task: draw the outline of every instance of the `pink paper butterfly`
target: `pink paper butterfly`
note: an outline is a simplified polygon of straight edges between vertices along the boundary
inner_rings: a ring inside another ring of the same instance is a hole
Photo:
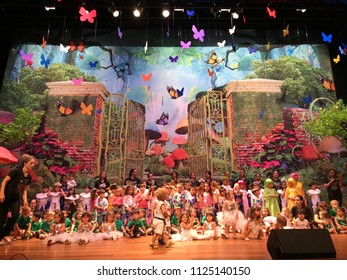
[[[182,49],[186,49],[190,47],[191,45],[191,41],[189,41],[186,43],[183,41],[180,42]]]
[[[82,76],[81,78],[77,79],[76,78],[72,78],[72,81],[74,85],[80,85],[83,81],[84,80]]]
[[[192,28],[193,33],[194,33],[193,35],[194,39],[198,39],[202,42],[204,42],[204,35],[205,37],[204,29],[200,29],[202,30],[198,31],[195,25],[193,25]]]
[[[95,9],[91,11],[90,12],[85,9],[84,7],[80,7],[80,8],[79,12],[81,16],[80,17],[80,21],[87,21],[91,23],[95,22],[94,21],[95,16],[96,18],[96,11]]]
[[[19,52],[22,59],[26,61],[32,61],[33,53],[29,53],[27,54],[22,50],[19,51]]]

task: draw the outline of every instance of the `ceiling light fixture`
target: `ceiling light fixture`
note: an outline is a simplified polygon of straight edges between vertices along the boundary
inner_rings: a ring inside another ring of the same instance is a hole
[[[162,3],[163,8],[162,11],[162,16],[166,18],[170,16],[170,12],[169,5],[168,3]]]
[[[164,16],[165,18],[170,16],[170,12],[168,8],[164,8],[162,11],[163,18]]]
[[[112,17],[119,17],[121,12],[120,13],[120,9],[119,11],[116,7],[110,7],[108,8],[109,12],[114,16]]]
[[[46,6],[44,7],[46,11],[55,10],[55,7],[53,6]]]
[[[133,11],[133,15],[136,17],[140,17],[142,12],[143,12],[143,8],[139,7],[136,7]]]

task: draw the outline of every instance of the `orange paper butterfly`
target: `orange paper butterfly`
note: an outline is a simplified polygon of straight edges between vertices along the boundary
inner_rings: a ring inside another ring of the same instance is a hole
[[[91,104],[90,103],[87,107],[86,104],[83,102],[81,102],[80,106],[82,110],[82,114],[84,115],[86,114],[90,116],[91,116],[93,108],[93,105]]]
[[[150,81],[152,77],[152,73],[150,73],[147,75],[143,73],[142,74],[142,79],[145,81]]]

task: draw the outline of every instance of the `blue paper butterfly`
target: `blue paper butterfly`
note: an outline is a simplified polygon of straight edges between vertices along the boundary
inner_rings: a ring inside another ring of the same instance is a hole
[[[324,43],[325,42],[331,43],[332,39],[332,34],[327,35],[323,32],[321,32]]]
[[[256,44],[252,47],[254,48],[248,47],[247,48],[250,54],[255,53],[256,53],[257,49],[257,45]]]
[[[96,64],[97,66],[98,61],[92,62],[90,60],[89,65],[91,68],[96,68]]]
[[[188,10],[186,12],[189,17],[191,17],[195,15],[195,14],[194,10],[190,9],[186,9]]]
[[[48,67],[50,63],[50,59],[46,58],[48,59],[45,59],[44,54],[41,54],[41,60],[40,64],[45,66],[45,68],[49,68]]]

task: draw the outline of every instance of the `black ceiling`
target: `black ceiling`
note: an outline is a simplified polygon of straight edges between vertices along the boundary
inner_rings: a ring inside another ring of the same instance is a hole
[[[237,26],[242,29],[271,29],[288,24],[305,25],[309,28],[327,28],[331,25],[342,30],[346,28],[346,15],[347,9],[346,0],[295,0],[291,1],[279,0],[237,0],[213,0],[185,0],[148,0],[142,1],[122,0],[19,0],[4,0],[0,3],[1,19],[5,25],[10,22],[12,26],[22,27],[29,26],[36,26],[59,23],[63,20],[76,26],[88,24],[79,21],[79,9],[82,5],[88,10],[97,9],[97,22],[98,28],[106,28],[113,24],[115,20],[109,11],[110,7],[117,7],[122,11],[121,15],[117,20],[121,22],[124,28],[138,28],[145,25],[150,28],[160,27],[164,21],[170,21],[177,26],[182,25],[189,19],[200,25],[217,23],[222,26],[230,26],[230,13],[226,12],[216,13],[211,12],[229,8],[231,12],[238,9],[243,11],[242,16],[236,21],[243,22]],[[161,8],[166,5],[171,8],[180,8],[186,10],[182,12],[173,12],[169,18],[165,19],[161,16]],[[132,10],[137,4],[144,8],[142,18],[135,19],[132,14]],[[276,19],[270,18],[266,11],[267,6],[277,11]],[[188,17],[186,9],[193,9],[195,13],[194,17]],[[55,10],[45,11],[44,6],[55,6]],[[301,9],[306,9],[305,13],[301,13]]]

